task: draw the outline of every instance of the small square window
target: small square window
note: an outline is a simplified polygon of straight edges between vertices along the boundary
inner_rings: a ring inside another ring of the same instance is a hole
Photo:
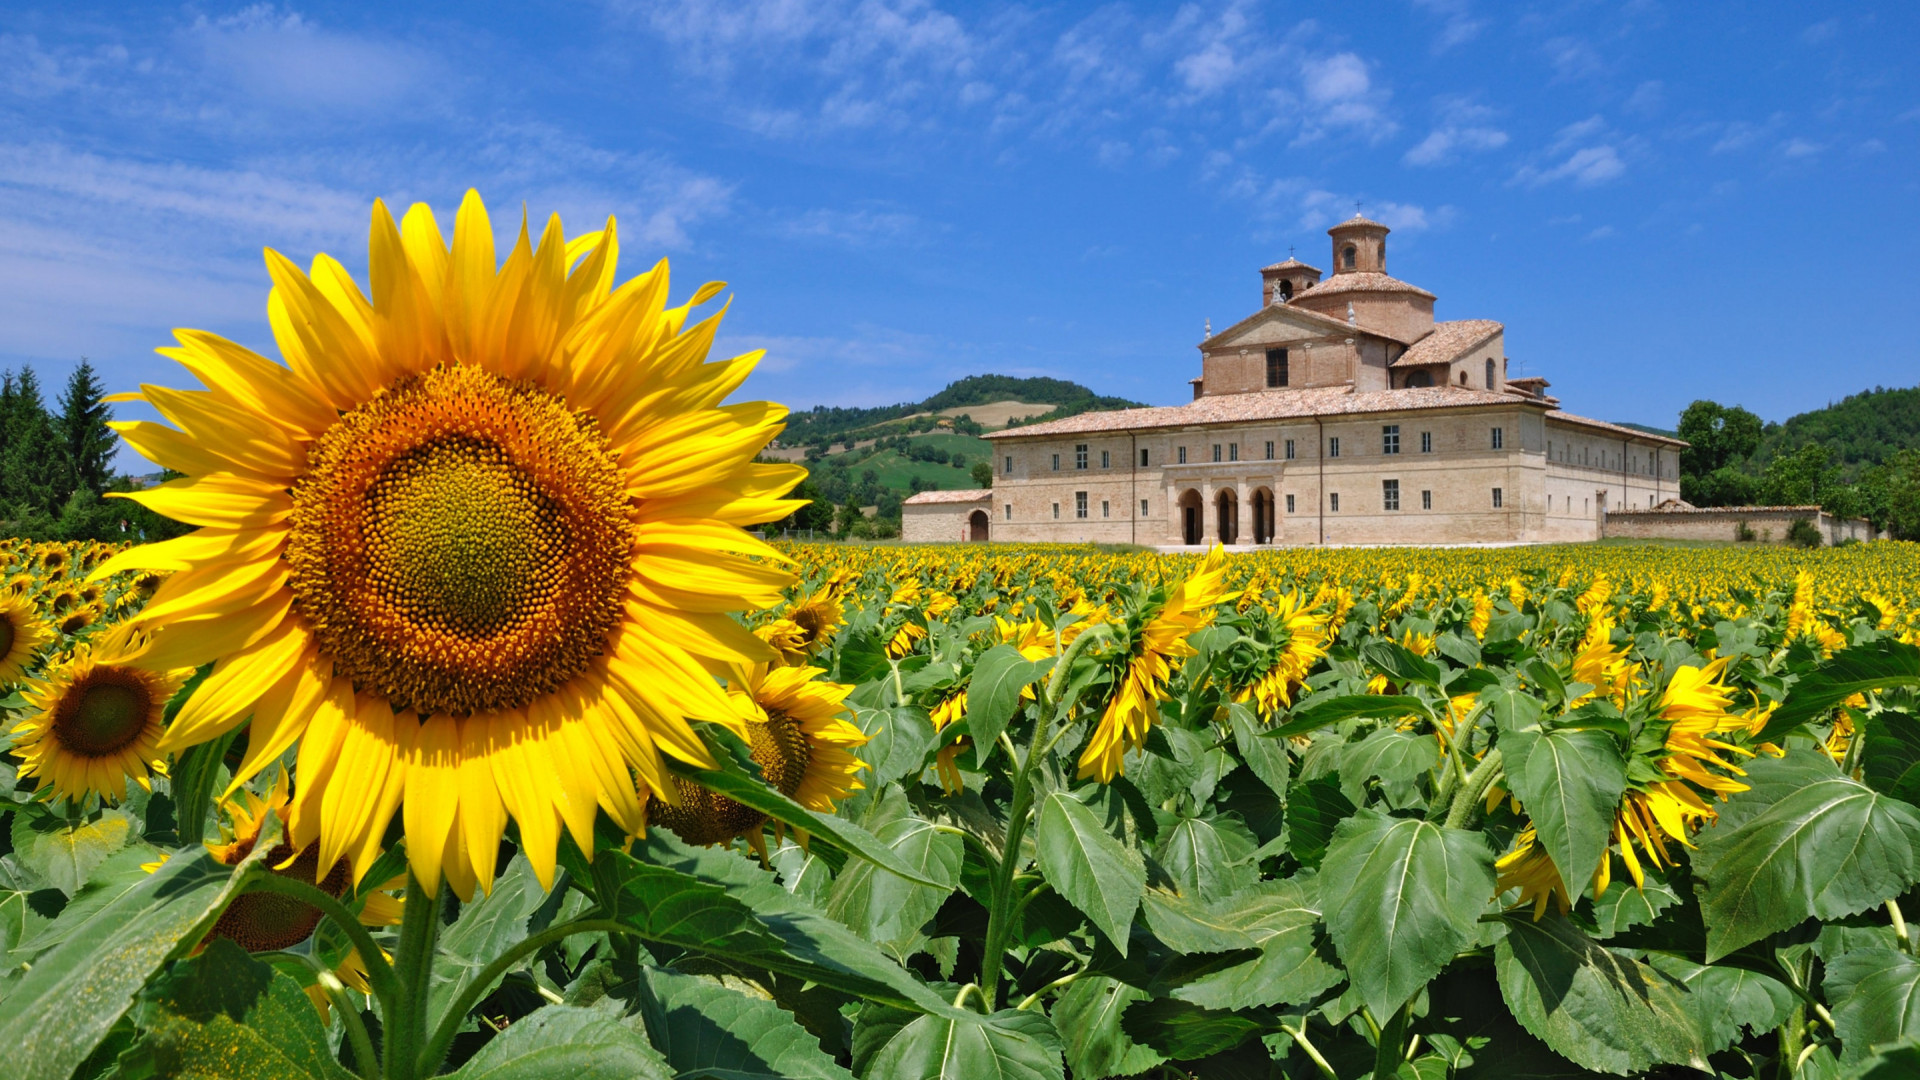
[[[1422,490],[1421,494],[1422,510],[1432,510],[1432,494],[1431,490]]]
[[[1060,455],[1057,453],[1051,455],[1051,469],[1057,472],[1060,468]]]
[[[1285,496],[1286,512],[1290,515],[1295,513],[1295,497],[1292,493]]]
[[[1504,443],[1504,437],[1503,428],[1494,426],[1491,430],[1491,448],[1495,450],[1503,449]]]
[[[1331,493],[1329,497],[1330,499],[1330,512],[1338,513],[1339,509],[1339,493]]]
[[[1266,440],[1264,449],[1265,453],[1264,455],[1266,460],[1273,460],[1275,457],[1275,442]]]
[[[1383,511],[1398,511],[1400,507],[1400,498],[1399,483],[1397,479],[1387,479],[1382,481],[1383,505]]]
[[[1340,440],[1338,436],[1329,438],[1329,457],[1336,458],[1340,457]]]
[[[1294,440],[1288,438],[1285,442],[1285,459],[1292,460],[1296,458]]]
[[[1144,518],[1150,516],[1149,505],[1149,500],[1144,499],[1140,501],[1140,515]]]
[[[1183,446],[1177,448],[1177,463],[1182,465],[1187,464],[1187,447]]]
[[[1222,457],[1223,449],[1221,444],[1213,444],[1211,448],[1212,452],[1212,461],[1217,463],[1222,461]]]
[[[1149,464],[1149,449],[1142,447],[1139,451],[1139,465],[1146,468]]]
[[[1111,467],[1111,463],[1110,459],[1111,453],[1109,450],[1101,450],[1101,463],[1100,468],[1107,469]]]
[[[1492,506],[1497,509],[1503,507],[1503,490],[1500,488],[1492,488]]]
[[[1075,470],[1084,470],[1088,468],[1088,448],[1087,444],[1076,444],[1075,449]]]
[[[1086,519],[1088,515],[1088,492],[1081,491],[1074,493],[1075,509],[1075,519]]]
[[[1056,502],[1051,504],[1051,511],[1053,519],[1058,520],[1060,517],[1060,504]]]
[[[1424,431],[1420,433],[1421,445],[1421,453],[1432,453],[1432,433],[1429,431]]]
[[[1104,520],[1110,518],[1110,504],[1108,500],[1102,500],[1101,505],[1101,515]]]
[[[1388,455],[1397,455],[1400,451],[1400,434],[1398,425],[1383,425],[1382,430],[1382,453]]]

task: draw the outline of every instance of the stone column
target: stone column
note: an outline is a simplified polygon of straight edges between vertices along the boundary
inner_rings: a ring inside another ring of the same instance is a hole
[[[1215,490],[1211,481],[1202,479],[1199,488],[1201,500],[1202,545],[1210,547],[1219,540],[1217,513],[1214,503]]]

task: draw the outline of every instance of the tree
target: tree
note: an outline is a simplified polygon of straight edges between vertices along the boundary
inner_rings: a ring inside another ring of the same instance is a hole
[[[73,487],[97,495],[106,490],[111,474],[111,459],[116,448],[116,435],[107,425],[112,412],[104,400],[105,390],[88,361],[84,357],[71,374],[60,400],[60,415],[53,425],[62,446],[64,462]]]
[[[1758,449],[1764,425],[1755,414],[1739,406],[1725,406],[1705,399],[1692,402],[1681,415],[1677,433],[1691,445],[1680,454],[1682,475],[1706,476],[1721,468],[1747,459]]]
[[[1681,496],[1684,500],[1697,506],[1738,506],[1753,504],[1758,496],[1759,484],[1756,478],[1737,468],[1729,466],[1720,468],[1702,477],[1683,473],[1680,482]]]
[[[994,474],[990,461],[977,461],[971,467],[971,477],[976,486],[982,488],[992,488],[994,481]]]
[[[1830,454],[1826,447],[1817,443],[1808,443],[1793,453],[1781,456],[1768,463],[1761,479],[1761,497],[1768,505],[1807,505],[1824,502],[1830,488],[1837,486],[1837,471],[1830,467]]]
[[[45,408],[35,373],[25,366],[12,382],[11,395],[6,397],[5,450],[0,456],[0,502],[12,509],[11,516],[23,520],[40,516],[50,519],[62,510],[71,487],[62,447],[53,422]]]
[[[1884,517],[1875,523],[1887,529],[1894,539],[1920,540],[1920,450],[1905,449],[1890,457],[1877,473],[1876,480]]]

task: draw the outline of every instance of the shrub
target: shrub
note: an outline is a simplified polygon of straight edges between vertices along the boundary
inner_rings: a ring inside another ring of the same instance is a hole
[[[1801,518],[1795,520],[1789,527],[1786,537],[1787,543],[1804,548],[1816,548],[1822,546],[1824,540],[1817,526],[1809,519]]]

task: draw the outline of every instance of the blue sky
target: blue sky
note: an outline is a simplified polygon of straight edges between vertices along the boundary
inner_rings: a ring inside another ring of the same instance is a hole
[[[721,278],[736,290],[721,347],[769,350],[747,392],[801,407],[914,400],[967,373],[1049,374],[1157,404],[1185,397],[1204,320],[1225,327],[1258,304],[1257,268],[1289,252],[1328,268],[1326,227],[1359,207],[1395,228],[1390,270],[1439,294],[1439,317],[1503,320],[1514,373],[1545,375],[1573,412],[1666,425],[1696,396],[1739,402],[1774,420],[1870,386],[1920,383],[1914,326],[1920,168],[1920,15],[1913,4],[1488,3],[1482,0],[1066,5],[851,0],[619,3],[6,6],[0,43],[0,366],[31,364],[53,385],[85,354],[117,389],[185,377],[151,352],[173,326],[202,326],[267,350],[263,245],[305,261],[317,249],[362,267],[370,200],[452,207],[476,186],[508,227],[518,205],[584,230],[618,214],[630,269],[669,256],[679,292]]]

